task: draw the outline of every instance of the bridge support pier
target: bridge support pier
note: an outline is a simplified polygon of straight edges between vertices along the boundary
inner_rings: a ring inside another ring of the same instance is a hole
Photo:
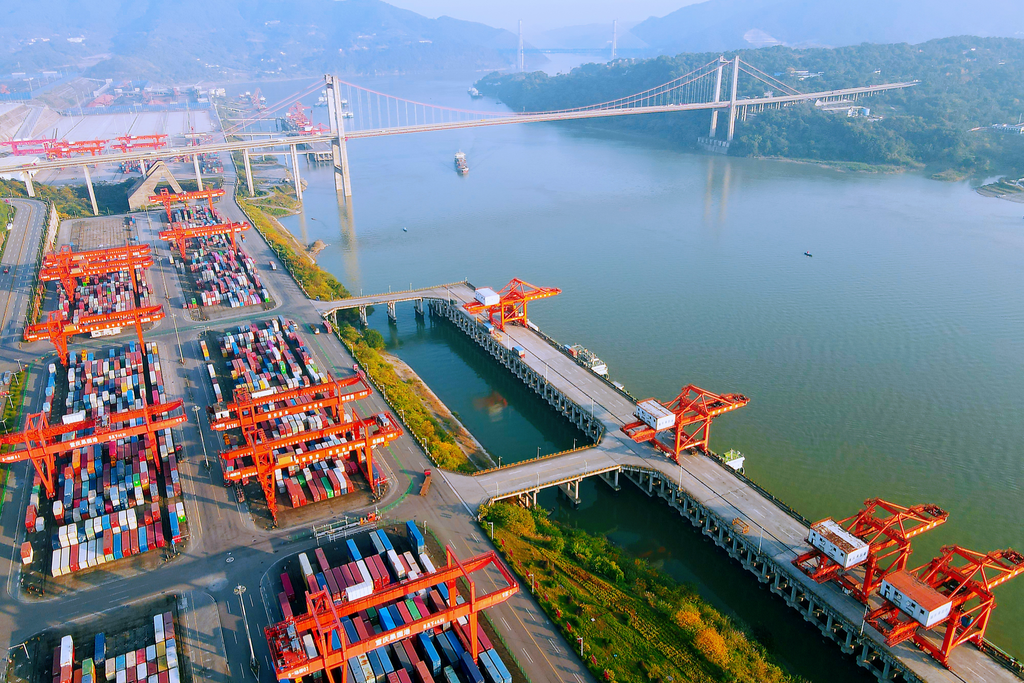
[[[359,306],[358,310],[359,312],[359,318],[360,324],[364,327],[368,327],[367,315],[366,311],[367,307],[365,306]]]
[[[616,471],[603,473],[599,475],[600,479],[610,486],[615,491],[621,490],[621,487],[619,483],[619,470],[614,470]]]
[[[739,68],[739,58],[737,55],[732,62],[731,84],[727,141],[730,142],[734,139],[736,116],[737,113],[736,108],[738,82]]]
[[[575,480],[563,484],[559,484],[558,488],[572,503],[574,507],[579,507],[581,500],[579,494],[579,485],[581,480]]]
[[[26,186],[26,192],[29,198],[35,198],[35,194],[31,174],[29,171],[24,171],[23,175]]]
[[[83,168],[85,177],[85,181],[93,210],[94,216],[98,216],[98,207],[88,165],[83,165]]]
[[[397,324],[397,320],[396,305],[394,301],[389,301],[387,304],[387,311],[388,317],[391,323]]]
[[[197,184],[197,189],[201,192],[203,189],[202,176],[201,176],[199,160],[198,159],[198,155],[194,154],[192,157]]]
[[[720,102],[723,71],[726,61],[723,56],[719,56],[719,64],[716,70],[716,78],[714,94],[712,102],[716,103]],[[709,137],[713,139],[716,135],[719,110],[716,108],[712,110]]]
[[[347,147],[341,108],[341,100],[335,76],[329,74],[325,75],[329,121],[333,138],[332,143],[332,152],[336,190],[342,201],[352,196]]]
[[[425,317],[423,300],[424,299],[420,298],[415,301],[415,313],[417,317],[421,318]]]
[[[294,186],[297,200],[302,202],[302,189],[298,162],[297,145],[290,145],[290,153]]]
[[[251,197],[254,196],[254,186],[251,168],[249,149],[245,148],[243,152],[244,167],[249,194]]]

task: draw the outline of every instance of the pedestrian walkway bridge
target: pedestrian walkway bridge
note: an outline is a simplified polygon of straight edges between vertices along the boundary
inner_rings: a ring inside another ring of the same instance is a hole
[[[658,496],[716,542],[790,604],[883,681],[918,681],[953,683],[965,681],[1008,682],[1021,680],[997,661],[969,645],[952,653],[953,672],[909,644],[888,649],[875,629],[861,626],[865,607],[832,584],[816,584],[790,563],[807,549],[808,522],[755,484],[716,460],[703,455],[684,456],[678,465],[650,445],[634,443],[619,428],[634,421],[635,401],[622,390],[577,363],[563,348],[538,330],[510,325],[505,332],[489,332],[479,318],[469,315],[461,305],[474,299],[474,290],[468,281],[435,287],[317,304],[324,316],[335,310],[387,304],[393,317],[396,301],[428,301],[433,314],[451,321],[595,441],[597,445],[469,475],[444,474],[462,500],[473,510],[483,504],[511,498],[533,505],[538,491],[557,486],[571,499],[578,500],[580,481],[597,476],[617,489],[623,477],[651,496]],[[525,350],[524,357],[511,350],[513,345]]]

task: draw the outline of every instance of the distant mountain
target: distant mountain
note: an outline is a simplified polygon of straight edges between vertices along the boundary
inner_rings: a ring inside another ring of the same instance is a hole
[[[971,2],[959,0],[849,0],[709,0],[687,6],[660,18],[653,17],[633,27],[632,33],[663,53],[728,50],[781,44],[798,47],[853,45],[863,43],[918,43],[937,38],[960,35],[1024,38],[1024,7],[1019,0],[978,0]]]
[[[500,68],[511,64],[518,38],[509,31],[446,17],[431,19],[377,0],[179,0],[173,3],[162,0],[41,0],[34,3],[8,3],[0,12],[0,71],[53,68],[72,65],[98,53],[112,53],[89,70],[93,76],[210,80],[233,76],[275,76],[331,70],[355,73],[434,70],[457,67],[464,69]]]

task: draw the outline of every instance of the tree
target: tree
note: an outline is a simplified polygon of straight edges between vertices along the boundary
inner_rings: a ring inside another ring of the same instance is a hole
[[[371,349],[383,349],[385,346],[385,341],[383,335],[377,330],[370,329],[365,332],[363,336],[366,343]]]

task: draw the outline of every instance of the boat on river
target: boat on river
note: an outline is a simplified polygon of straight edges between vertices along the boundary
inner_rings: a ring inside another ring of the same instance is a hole
[[[465,154],[460,151],[455,154],[454,162],[456,171],[461,175],[465,175],[468,174],[469,168],[467,163]]]

